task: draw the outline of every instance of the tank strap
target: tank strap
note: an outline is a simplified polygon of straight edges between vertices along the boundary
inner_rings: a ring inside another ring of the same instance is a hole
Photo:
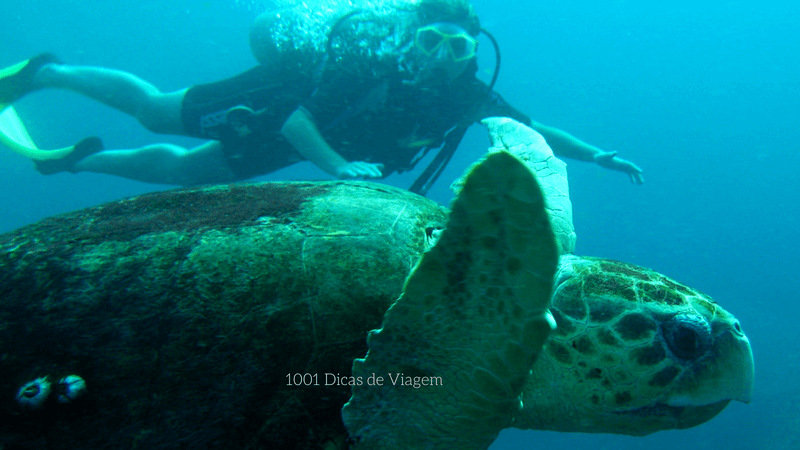
[[[444,142],[437,155],[419,177],[414,182],[409,189],[412,192],[425,196],[429,190],[439,177],[454,154],[465,134],[469,126],[468,124],[460,124],[446,134]]]

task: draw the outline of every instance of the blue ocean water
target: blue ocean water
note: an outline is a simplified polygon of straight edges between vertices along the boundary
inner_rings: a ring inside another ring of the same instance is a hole
[[[578,161],[569,164],[579,254],[608,257],[650,267],[709,294],[740,320],[753,345],[756,363],[756,390],[752,404],[733,404],[710,422],[690,430],[663,432],[642,438],[515,431],[504,432],[492,449],[550,448],[681,449],[800,449],[800,333],[797,326],[799,222],[800,107],[800,3],[773,1],[685,1],[661,2],[603,1],[497,2],[474,0],[484,27],[493,32],[501,45],[503,63],[496,91],[537,121],[566,130],[587,141],[639,164],[645,171],[646,185],[632,186],[626,176]],[[248,26],[262,5],[253,0],[107,2],[96,0],[31,0],[0,3],[0,67],[48,50],[70,63],[108,66],[138,73],[166,91],[232,76],[254,65],[247,42]],[[28,160],[0,148],[0,233],[52,215],[165,187],[92,174],[40,176]],[[36,141],[45,149],[68,144],[90,135],[101,135],[108,148],[130,148],[162,140],[191,146],[199,141],[151,134],[128,117],[70,93],[49,91],[32,94],[16,105]],[[449,182],[485,150],[488,140],[477,126],[473,128],[431,196],[446,204]],[[325,174],[306,164],[263,179],[323,178]],[[488,80],[493,57],[487,41],[482,43],[481,65]],[[390,183],[407,186],[414,176],[392,177]]]

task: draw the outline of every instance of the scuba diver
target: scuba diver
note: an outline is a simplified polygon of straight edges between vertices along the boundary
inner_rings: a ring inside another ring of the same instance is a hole
[[[143,126],[154,132],[204,138],[210,141],[192,149],[164,143],[126,150],[105,150],[99,138],[90,137],[73,146],[53,153],[35,149],[29,138],[22,143],[9,139],[8,132],[0,133],[1,142],[33,159],[37,170],[43,174],[90,171],[161,184],[190,185],[231,182],[269,173],[307,159],[323,170],[337,178],[382,178],[393,172],[410,171],[431,149],[439,152],[410,189],[423,195],[445,167],[469,125],[488,117],[510,117],[529,126],[542,134],[557,156],[592,162],[628,174],[634,183],[643,183],[642,171],[631,162],[587,144],[565,132],[535,122],[504,101],[492,88],[498,71],[489,85],[477,79],[476,53],[481,29],[472,6],[465,0],[422,0],[408,3],[393,3],[391,8],[352,9],[338,15],[333,22],[299,8],[263,14],[251,29],[251,47],[260,65],[232,78],[168,93],[131,74],[106,68],[64,65],[52,54],[43,54],[0,71],[0,110],[32,91],[54,87],[80,93],[135,117]]]

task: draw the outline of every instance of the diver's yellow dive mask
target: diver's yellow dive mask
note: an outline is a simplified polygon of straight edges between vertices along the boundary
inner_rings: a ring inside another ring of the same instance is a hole
[[[445,57],[454,62],[460,62],[468,60],[475,56],[478,42],[467,31],[455,24],[448,22],[439,22],[421,27],[416,31],[414,42],[415,46],[425,55],[431,57],[431,56],[440,58]]]

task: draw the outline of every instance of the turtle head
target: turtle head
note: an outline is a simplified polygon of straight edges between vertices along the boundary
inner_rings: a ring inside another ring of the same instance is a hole
[[[713,418],[732,400],[748,402],[752,394],[754,365],[750,344],[735,317],[720,307],[709,297],[651,270],[610,260],[563,256],[550,309],[557,322],[557,328],[547,343],[528,380],[523,395],[523,409],[515,425],[519,428],[642,435],[661,430],[689,428]]]

